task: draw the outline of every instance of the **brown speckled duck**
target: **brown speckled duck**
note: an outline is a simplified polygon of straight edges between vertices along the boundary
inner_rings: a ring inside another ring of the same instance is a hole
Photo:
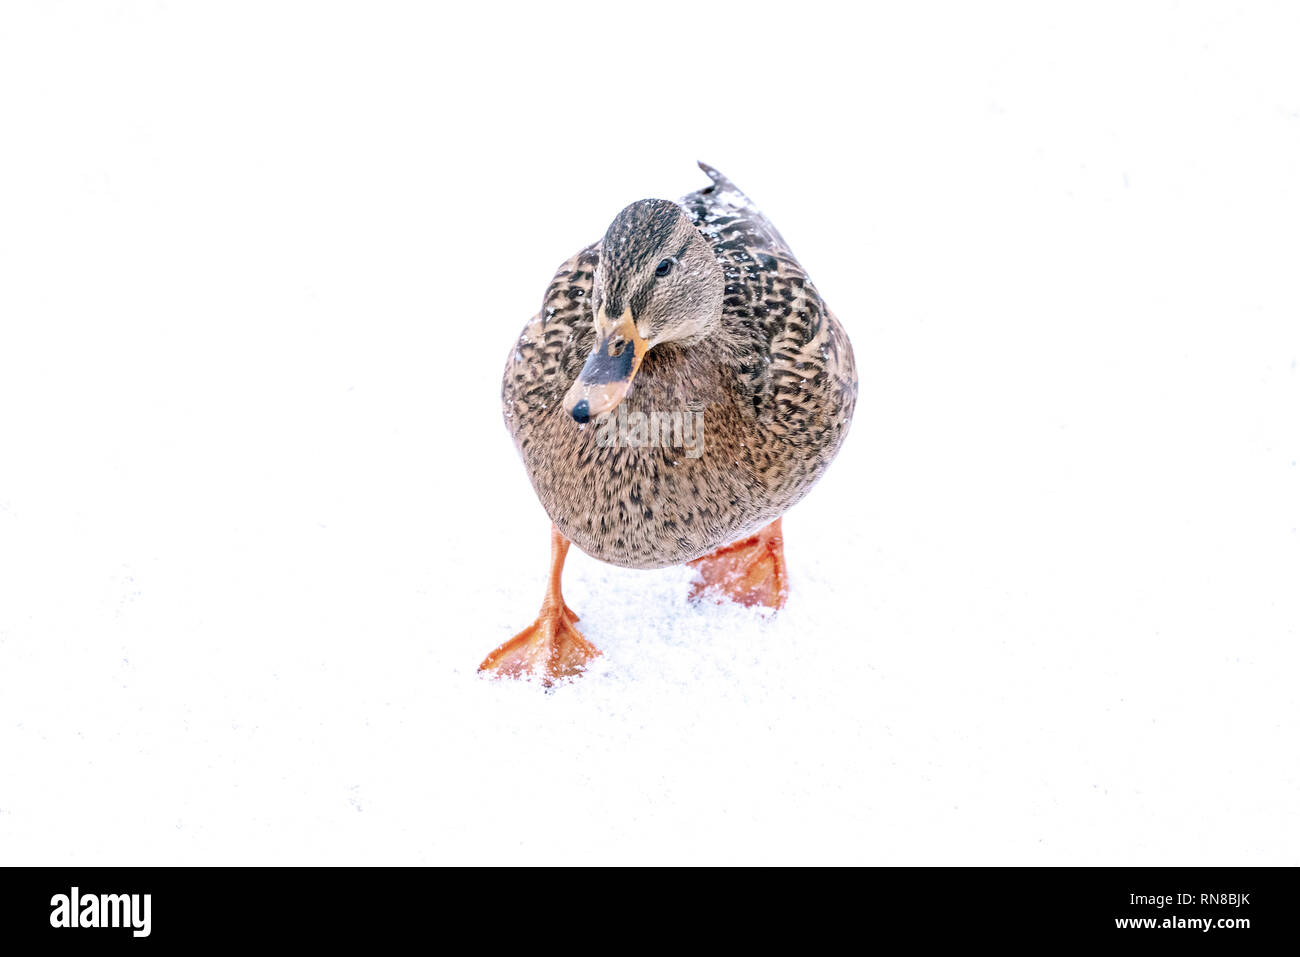
[[[650,199],[634,203],[617,214],[601,241],[582,250],[558,267],[538,315],[525,327],[507,362],[503,382],[503,414],[537,494],[553,523],[550,580],[537,621],[488,655],[479,670],[507,676],[535,676],[547,683],[579,673],[599,651],[583,637],[561,595],[561,571],[570,542],[597,559],[628,568],[656,568],[687,562],[697,570],[690,595],[781,608],[788,592],[779,517],[810,490],[839,450],[850,424],[858,388],[850,340],[776,229],[726,177],[701,163],[712,184],[676,202]]]

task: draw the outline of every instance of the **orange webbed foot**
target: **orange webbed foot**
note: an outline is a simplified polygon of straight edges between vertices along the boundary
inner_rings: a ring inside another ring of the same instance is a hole
[[[601,654],[575,627],[580,617],[563,601],[560,585],[563,566],[569,543],[557,530],[553,529],[550,579],[541,611],[533,624],[502,644],[484,659],[478,670],[499,677],[523,678],[536,677],[549,687],[557,680],[578,675],[584,671],[590,661]]]
[[[762,606],[779,609],[784,606],[788,593],[788,581],[784,557],[781,520],[777,520],[755,534],[688,563],[698,573],[691,585],[689,600],[697,602],[711,597],[720,603],[730,601],[749,607]]]
[[[557,606],[544,607],[535,622],[489,654],[479,667],[480,671],[490,672],[496,677],[538,677],[548,686],[557,680],[578,675],[585,670],[590,661],[601,654],[574,625],[578,617],[561,603]]]

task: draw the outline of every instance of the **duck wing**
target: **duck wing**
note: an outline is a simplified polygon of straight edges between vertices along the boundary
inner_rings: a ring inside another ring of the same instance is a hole
[[[725,275],[724,321],[734,339],[736,388],[752,401],[755,413],[773,433],[798,443],[817,433],[827,418],[851,416],[857,390],[855,363],[849,339],[778,230],[740,189],[718,170],[700,162],[712,184],[685,196],[681,202],[712,246]]]
[[[546,291],[541,310],[525,327],[507,359],[502,386],[502,409],[507,427],[517,441],[524,442],[528,425],[561,400],[568,387],[577,376],[594,343],[594,322],[591,304],[594,273],[599,257],[597,244],[592,244],[575,254],[559,266]]]

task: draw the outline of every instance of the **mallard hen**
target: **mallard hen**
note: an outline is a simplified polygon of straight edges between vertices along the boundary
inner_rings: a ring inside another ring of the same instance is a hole
[[[547,682],[579,673],[599,651],[582,636],[560,590],[563,562],[571,541],[594,558],[628,568],[655,568],[690,562],[697,571],[690,595],[781,608],[788,592],[779,517],[809,491],[837,453],[849,428],[858,388],[850,341],[775,227],[726,177],[701,162],[712,183],[677,202],[650,199],[633,203],[618,213],[602,238],[561,264],[546,292],[541,311],[524,329],[507,361],[503,382],[503,413],[539,500],[553,522],[550,579],[538,621],[488,655],[479,670],[513,676],[535,675]]]

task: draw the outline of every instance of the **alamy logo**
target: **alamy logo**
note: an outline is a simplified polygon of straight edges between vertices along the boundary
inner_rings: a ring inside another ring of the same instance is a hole
[[[620,404],[616,411],[601,414],[595,420],[597,446],[604,448],[678,448],[689,459],[699,458],[703,452],[704,413],[692,407],[667,411],[653,411],[648,414],[640,411],[628,412],[625,404]]]
[[[50,916],[50,926],[57,928],[131,928],[135,937],[148,937],[150,933],[151,912],[151,894],[81,894],[78,887],[73,886],[70,894],[56,894],[51,899],[52,912]]]

